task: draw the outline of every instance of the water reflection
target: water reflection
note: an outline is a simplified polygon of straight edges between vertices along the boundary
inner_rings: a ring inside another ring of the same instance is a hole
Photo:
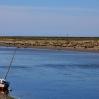
[[[21,66],[12,66],[11,69],[28,69],[33,67],[27,66],[23,66],[19,65]],[[8,70],[8,66],[0,66],[0,68],[5,68],[3,69],[7,68]]]
[[[74,69],[75,68],[88,69],[99,69],[99,64],[41,64],[43,65],[39,65],[40,67],[51,68],[61,69],[72,68]]]

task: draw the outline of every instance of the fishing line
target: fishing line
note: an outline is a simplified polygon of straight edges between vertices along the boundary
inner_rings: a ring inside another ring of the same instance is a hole
[[[6,73],[5,77],[3,78],[6,79],[7,77],[9,72],[13,62],[13,61],[16,53],[17,47],[12,55],[12,58],[9,65],[8,70]]]

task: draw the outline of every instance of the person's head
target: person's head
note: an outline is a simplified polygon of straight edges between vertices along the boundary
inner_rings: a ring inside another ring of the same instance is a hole
[[[0,83],[2,83],[2,84],[6,82],[4,79],[0,79]]]

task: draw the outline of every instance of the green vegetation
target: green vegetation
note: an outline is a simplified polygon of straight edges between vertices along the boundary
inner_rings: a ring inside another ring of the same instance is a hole
[[[16,99],[13,97],[9,96],[5,99]]]
[[[15,99],[15,98],[9,95],[0,93],[0,99]]]
[[[66,39],[73,40],[99,40],[99,37],[49,37],[35,36],[0,36],[0,40],[4,39],[2,40],[7,39],[21,40],[68,40]]]

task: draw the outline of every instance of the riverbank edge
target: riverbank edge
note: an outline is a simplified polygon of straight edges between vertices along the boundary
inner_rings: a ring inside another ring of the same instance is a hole
[[[68,47],[67,48],[55,47],[45,47],[41,46],[31,47],[24,47],[10,46],[0,46],[1,49],[3,47],[10,48],[14,47],[20,49],[22,48],[27,49],[39,49],[43,50],[41,49],[48,50],[55,50],[60,51],[58,50],[63,51],[69,51],[82,52],[88,52],[95,53],[99,53],[99,50],[95,49],[88,49],[78,48],[74,48],[70,47],[72,48]]]
[[[2,46],[6,47],[10,47],[25,48],[32,48],[47,49],[61,50],[74,51],[89,52],[99,52],[99,37],[27,37],[29,36],[25,37],[24,36],[22,37],[13,36],[15,37],[4,36],[2,38],[0,35],[0,44],[1,48]]]

